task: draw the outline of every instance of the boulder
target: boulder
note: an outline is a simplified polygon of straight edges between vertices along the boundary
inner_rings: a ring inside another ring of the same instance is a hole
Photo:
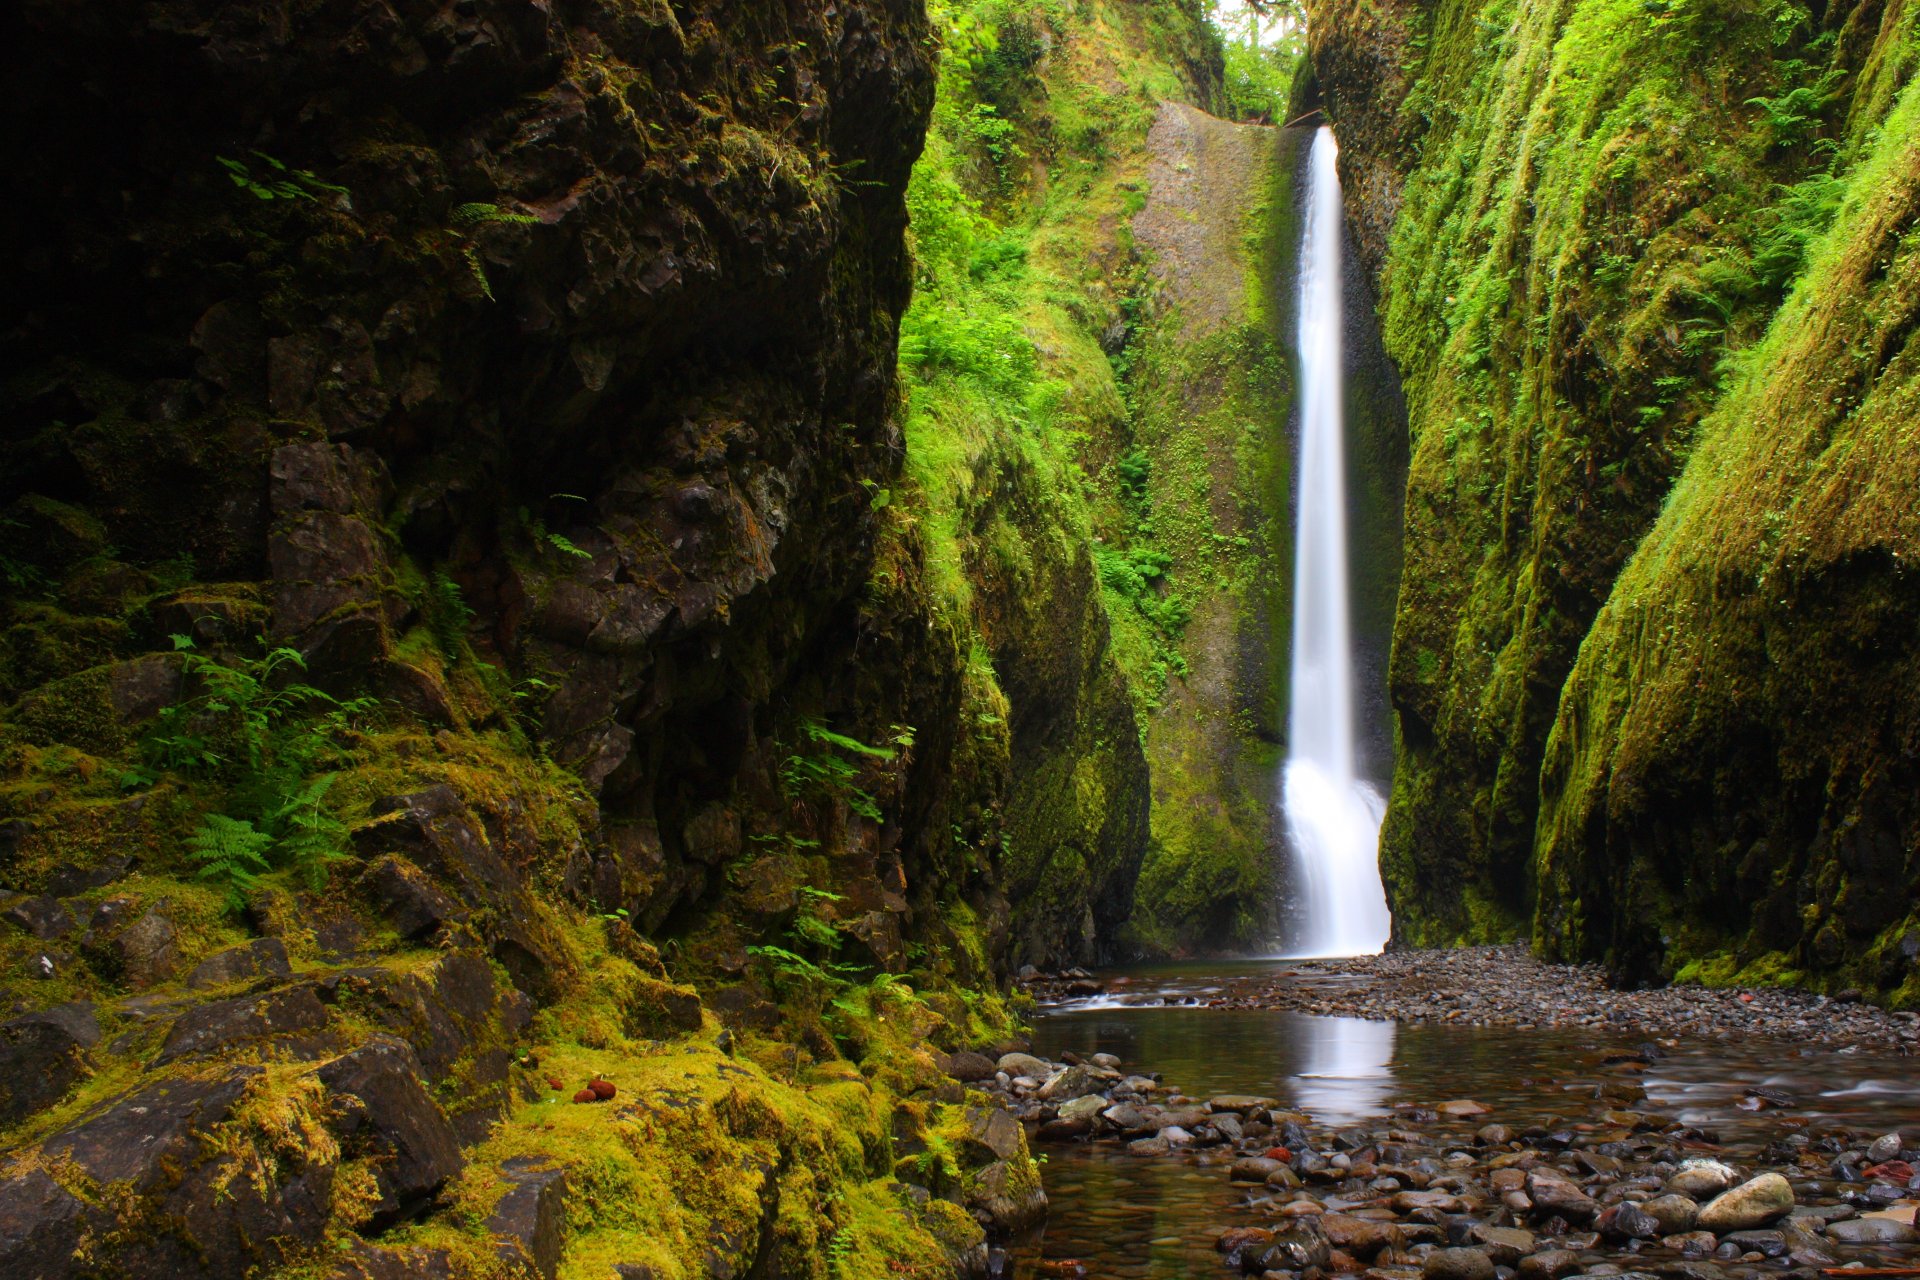
[[[1789,1213],[1794,1203],[1792,1187],[1780,1174],[1768,1172],[1722,1193],[1702,1208],[1697,1221],[1699,1227],[1721,1235],[1766,1225]]]
[[[111,940],[109,948],[125,981],[136,987],[146,987],[170,978],[178,967],[177,931],[171,920],[156,906],[148,910]]]
[[[1286,1229],[1276,1235],[1272,1244],[1257,1257],[1257,1268],[1262,1271],[1303,1271],[1310,1267],[1326,1268],[1333,1249],[1317,1217],[1293,1219]]]
[[[1427,1255],[1422,1264],[1422,1274],[1425,1280],[1494,1280],[1495,1264],[1486,1250],[1472,1247],[1439,1248]]]
[[[1660,1219],[1629,1201],[1607,1207],[1595,1218],[1594,1226],[1603,1238],[1616,1241],[1639,1239],[1654,1239],[1671,1232],[1663,1232]]]
[[[185,984],[191,989],[200,989],[263,978],[284,978],[290,976],[291,971],[284,943],[279,938],[260,938],[246,944],[219,952],[205,959],[190,972]]]
[[[1698,1217],[1699,1207],[1694,1201],[1683,1195],[1669,1193],[1644,1202],[1639,1207],[1658,1223],[1662,1237],[1691,1231]]]
[[[80,1274],[80,1264],[76,1256],[80,1235],[87,1221],[84,1204],[37,1168],[0,1180],[0,1273],[39,1280],[65,1280]]]
[[[1042,1099],[1058,1103],[1098,1093],[1103,1083],[1093,1070],[1083,1066],[1072,1066],[1047,1080],[1040,1090],[1039,1095]]]
[[[246,1041],[312,1035],[327,1026],[327,1011],[310,983],[263,993],[214,1001],[190,1009],[174,1022],[154,1064],[161,1065],[192,1055],[204,1055],[224,1051]]]
[[[977,1107],[968,1109],[966,1116],[968,1131],[965,1148],[969,1157],[982,1162],[1013,1159],[1022,1153],[1024,1144],[1020,1124],[1011,1113],[1001,1108]]]
[[[1029,1227],[1044,1217],[1048,1200],[1039,1179],[1028,1161],[1023,1159],[997,1161],[982,1168],[976,1175],[967,1191],[968,1206],[999,1231],[1011,1234]]]
[[[1733,1186],[1737,1179],[1737,1173],[1729,1166],[1717,1161],[1707,1160],[1688,1160],[1667,1182],[1665,1191],[1686,1196],[1697,1201],[1707,1200]]]
[[[990,1080],[997,1070],[994,1061],[979,1053],[963,1050],[947,1056],[941,1065],[948,1075],[963,1082]]]
[[[1286,1167],[1283,1161],[1262,1157],[1243,1157],[1232,1164],[1229,1174],[1230,1181],[1240,1182],[1263,1183],[1275,1171]]]
[[[449,1254],[444,1250],[421,1247],[392,1247],[356,1242],[344,1255],[335,1259],[324,1273],[325,1280],[453,1280],[455,1274]]]
[[[40,1160],[64,1162],[99,1184],[119,1184],[107,1205],[70,1205],[25,1175],[0,1182],[0,1224],[23,1205],[33,1217],[19,1230],[0,1225],[0,1274],[33,1276],[33,1251],[70,1232],[97,1239],[112,1238],[113,1259],[121,1274],[178,1277],[225,1277],[265,1271],[317,1242],[326,1227],[336,1154],[327,1146],[285,1145],[263,1160],[250,1132],[230,1127],[247,1124],[240,1104],[267,1081],[263,1067],[239,1064],[211,1077],[154,1079],[41,1143]],[[168,1222],[166,1231],[119,1231],[122,1223]]]
[[[100,1031],[92,1004],[77,1002],[19,1016],[0,1024],[0,1125],[11,1124],[59,1102],[88,1071],[85,1052],[99,1040]]]
[[[440,889],[417,867],[396,855],[388,855],[378,859],[359,876],[356,885],[363,897],[383,914],[402,939],[412,940],[429,937],[446,925],[464,921],[468,916],[452,898]]]
[[[53,896],[42,895],[22,898],[7,904],[0,912],[0,919],[42,941],[53,941],[73,931],[79,923],[70,909]]]
[[[510,1265],[528,1266],[544,1280],[554,1280],[565,1244],[565,1207],[568,1191],[565,1171],[540,1157],[522,1157],[507,1161],[499,1172],[509,1186],[486,1223],[499,1242],[497,1248],[500,1257]]]
[[[1912,1224],[1892,1219],[1867,1216],[1849,1220],[1831,1223],[1826,1226],[1825,1233],[1829,1238],[1843,1244],[1854,1245],[1911,1244],[1920,1241],[1920,1234]]]
[[[565,946],[546,928],[527,888],[491,842],[484,825],[450,785],[440,784],[419,792],[380,799],[372,806],[373,819],[353,831],[354,849],[370,862],[397,851],[425,872],[478,920],[492,955],[516,986],[538,1000],[553,998],[569,965]]]
[[[1467,1236],[1470,1242],[1484,1247],[1498,1266],[1514,1266],[1524,1256],[1531,1254],[1536,1246],[1536,1238],[1532,1232],[1517,1228],[1500,1227],[1484,1223],[1476,1223],[1468,1228]]]
[[[1591,1221],[1599,1211],[1599,1205],[1577,1186],[1567,1179],[1543,1168],[1527,1172],[1525,1190],[1536,1214],[1543,1217],[1556,1215],[1570,1222],[1583,1223]]]
[[[1520,1275],[1528,1280],[1554,1280],[1580,1270],[1583,1265],[1578,1254],[1570,1249],[1554,1248],[1531,1254],[1521,1259],[1517,1268]]]
[[[1007,1073],[1011,1077],[1025,1077],[1036,1080],[1044,1080],[1051,1074],[1052,1066],[1045,1061],[1023,1052],[1011,1052],[1001,1056],[997,1062],[997,1070]]]
[[[354,1226],[384,1227],[418,1210],[465,1165],[450,1120],[420,1083],[421,1068],[412,1046],[394,1036],[377,1036],[364,1045],[324,1065],[317,1074],[334,1096],[334,1108],[343,1148],[353,1157],[370,1159],[380,1195]]]

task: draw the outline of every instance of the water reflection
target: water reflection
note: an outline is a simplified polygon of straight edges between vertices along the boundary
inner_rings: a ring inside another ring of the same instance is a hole
[[[1301,1061],[1288,1098],[1294,1106],[1333,1123],[1379,1114],[1394,1091],[1393,1065],[1397,1024],[1353,1018],[1300,1018],[1288,1028],[1300,1047]]]

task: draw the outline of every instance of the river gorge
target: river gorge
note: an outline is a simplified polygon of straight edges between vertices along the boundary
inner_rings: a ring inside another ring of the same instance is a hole
[[[23,0],[0,13],[12,240],[0,281],[0,1272],[24,1280],[1083,1280],[1252,1275],[1268,1280],[1749,1280],[1920,1275],[1920,576],[1920,5],[1894,0]]]

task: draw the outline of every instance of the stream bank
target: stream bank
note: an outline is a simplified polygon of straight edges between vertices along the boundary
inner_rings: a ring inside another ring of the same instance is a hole
[[[1363,1273],[1373,1280],[1556,1280],[1564,1275],[1654,1275],[1692,1280],[1747,1280],[1852,1265],[1908,1265],[1914,1253],[1911,1125],[1920,1105],[1906,1057],[1867,1047],[1819,1048],[1771,1036],[1647,1039],[1630,1029],[1540,1029],[1316,1016],[1285,1009],[1199,1005],[1248,978],[1250,967],[1129,974],[1132,1004],[1108,995],[1052,1004],[1036,1025],[1031,1057],[1002,1058],[1003,1074],[986,1081],[1032,1129],[1053,1207],[1046,1229],[1014,1252],[1015,1276],[1160,1276]],[[1284,980],[1285,963],[1268,963],[1268,982],[1321,983],[1327,975]]]

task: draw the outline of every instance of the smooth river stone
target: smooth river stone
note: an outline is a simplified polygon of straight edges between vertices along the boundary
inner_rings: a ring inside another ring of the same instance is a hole
[[[1844,1244],[1909,1244],[1920,1240],[1920,1234],[1912,1225],[1891,1219],[1874,1217],[1864,1217],[1829,1224],[1824,1231],[1829,1238]]]
[[[1793,1191],[1786,1179],[1779,1174],[1769,1172],[1724,1192],[1702,1208],[1698,1220],[1699,1228],[1725,1234],[1764,1226],[1789,1213],[1794,1205]]]

